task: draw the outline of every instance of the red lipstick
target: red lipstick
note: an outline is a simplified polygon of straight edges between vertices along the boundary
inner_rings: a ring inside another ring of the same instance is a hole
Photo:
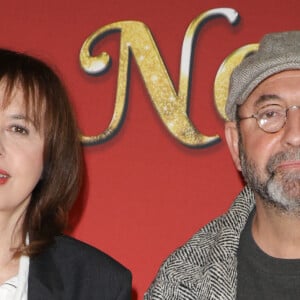
[[[8,173],[3,170],[0,170],[0,185],[5,184],[9,178],[10,177]]]

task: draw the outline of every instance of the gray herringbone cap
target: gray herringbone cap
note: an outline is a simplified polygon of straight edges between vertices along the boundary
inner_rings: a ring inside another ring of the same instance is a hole
[[[264,36],[259,45],[259,50],[244,58],[242,62],[235,68],[231,76],[229,89],[229,93],[226,105],[226,113],[229,120],[235,120],[237,105],[240,105],[244,103],[252,91],[265,79],[279,72],[287,70],[300,69],[300,31],[290,31],[288,32],[284,32],[268,34]]]

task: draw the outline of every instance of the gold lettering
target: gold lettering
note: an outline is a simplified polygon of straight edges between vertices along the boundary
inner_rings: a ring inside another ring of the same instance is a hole
[[[258,44],[249,44],[238,49],[228,56],[225,59],[219,68],[215,78],[214,87],[214,97],[215,105],[220,115],[224,120],[228,120],[225,111],[225,107],[228,95],[229,85],[230,81],[230,77],[233,70],[243,59],[247,54],[253,51],[256,51],[258,47]]]
[[[96,43],[107,34],[112,32],[121,31],[119,66],[118,75],[117,90],[113,115],[108,128],[101,134],[94,136],[81,136],[83,144],[90,145],[101,143],[112,137],[120,126],[125,113],[125,105],[127,93],[129,61],[130,52],[135,59],[153,104],[162,121],[172,135],[184,145],[192,147],[203,147],[208,146],[220,141],[219,135],[205,136],[197,130],[189,118],[187,113],[188,109],[188,94],[190,78],[190,68],[193,43],[197,32],[202,25],[208,20],[217,17],[226,17],[228,21],[232,24],[238,19],[238,14],[234,9],[228,8],[220,8],[207,11],[200,15],[191,22],[185,34],[182,49],[179,86],[177,94],[150,31],[146,25],[140,22],[134,21],[123,21],[110,24],[101,28],[87,38],[82,47],[80,53],[80,60],[82,68],[89,74],[98,75],[104,72],[108,68],[110,59],[109,55],[104,52],[96,56],[92,56],[91,53]]]

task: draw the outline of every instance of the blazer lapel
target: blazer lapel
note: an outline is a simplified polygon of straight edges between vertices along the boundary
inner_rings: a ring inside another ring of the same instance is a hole
[[[50,251],[46,251],[42,253],[37,256],[30,259],[29,273],[28,290],[28,300],[58,300],[62,299],[63,295],[63,284],[58,268],[57,268]]]

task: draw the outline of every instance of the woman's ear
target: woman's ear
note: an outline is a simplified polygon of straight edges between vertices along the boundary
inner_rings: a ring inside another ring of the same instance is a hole
[[[237,122],[235,122],[230,121],[225,123],[225,135],[227,143],[229,149],[235,165],[238,170],[241,171],[241,167],[239,155],[239,136],[238,129],[236,123]]]

